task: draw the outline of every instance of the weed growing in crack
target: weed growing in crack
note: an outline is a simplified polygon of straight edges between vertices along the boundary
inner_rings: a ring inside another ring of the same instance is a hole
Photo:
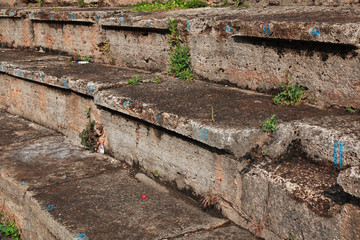
[[[18,240],[22,239],[20,238],[19,229],[15,226],[15,222],[13,221],[6,220],[4,217],[4,213],[0,213],[0,233],[6,236],[6,237],[10,237],[14,240]]]
[[[80,7],[84,7],[85,5],[85,4],[84,0],[79,0],[77,1],[78,3],[79,8]]]
[[[273,100],[275,104],[279,104],[296,106],[299,105],[304,95],[303,88],[299,86],[297,82],[294,86],[288,81],[291,77],[290,73],[287,70],[285,73],[286,83],[278,82],[278,84],[282,89],[282,90]]]
[[[355,113],[354,107],[353,109],[351,106],[346,106],[346,111],[352,114]]]
[[[142,77],[139,75],[133,75],[131,79],[128,80],[128,84],[131,85],[139,85],[143,84],[141,81]]]
[[[192,67],[191,64],[190,51],[188,47],[183,45],[180,41],[178,32],[177,31],[177,24],[176,19],[170,19],[169,25],[168,27],[170,32],[170,36],[169,40],[170,44],[170,56],[169,61],[170,65],[169,70],[169,74],[173,75],[181,80],[189,81],[193,79]]]
[[[86,113],[88,121],[88,123],[86,127],[79,135],[79,136],[81,139],[81,145],[85,146],[86,149],[92,151],[90,152],[95,152],[97,151],[100,144],[99,141],[100,134],[99,131],[96,131],[96,123],[94,119],[92,122],[91,117],[91,115],[90,110],[91,112],[91,107],[88,107]]]
[[[262,121],[262,130],[265,132],[276,132],[278,130],[277,125],[278,125],[278,121],[275,120],[276,116],[275,114],[272,114],[271,117],[267,118],[263,123]]]

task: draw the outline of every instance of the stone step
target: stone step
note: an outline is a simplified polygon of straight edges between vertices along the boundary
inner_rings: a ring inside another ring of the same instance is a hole
[[[158,84],[144,81],[142,85],[131,86],[126,83],[127,76],[140,72],[135,69],[120,71],[114,77],[103,72],[103,66],[116,71],[115,67],[99,64],[78,65],[66,62],[61,56],[26,52],[27,60],[19,59],[21,55],[15,50],[4,49],[0,58],[1,65],[9,66],[9,70],[2,68],[0,101],[6,110],[55,129],[78,141],[78,135],[87,124],[86,111],[90,105],[92,118],[104,128],[104,145],[107,153],[132,165],[137,166],[149,176],[195,195],[204,195],[218,200],[218,206],[227,217],[267,239],[283,238],[286,233],[295,232],[301,240],[301,229],[307,229],[303,236],[321,240],[326,229],[334,228],[334,239],[356,239],[360,231],[353,223],[360,214],[357,202],[358,192],[352,185],[356,180],[356,169],[359,164],[359,114],[348,114],[345,109],[331,108],[323,109],[305,104],[295,107],[274,105],[271,96],[200,81],[184,82],[160,75],[161,80]],[[277,189],[274,196],[286,199],[271,206],[277,218],[282,218],[278,222],[262,221],[262,209],[269,208],[263,198],[268,192],[250,190],[255,185],[264,186],[270,182]],[[280,122],[277,133],[269,134],[262,131],[261,123],[273,113]],[[325,221],[323,232],[307,225],[315,219],[319,223]],[[346,201],[339,203],[325,194],[333,191],[333,195],[346,196]],[[353,212],[349,222],[334,220],[343,217],[346,211]],[[293,215],[302,216],[303,222],[283,211],[292,205]],[[61,79],[71,77],[69,88],[63,88]],[[50,67],[39,70],[41,59],[46,59]],[[101,88],[102,81],[97,79],[107,75],[108,87]],[[305,184],[305,180],[296,176],[295,171],[301,172],[300,176],[315,180]],[[46,78],[55,80],[51,82],[42,81],[39,72],[46,73]],[[90,83],[96,91],[89,95],[86,91]],[[256,211],[247,206],[256,198]],[[152,74],[140,71],[146,77]],[[94,75],[87,73],[94,69]],[[337,166],[334,171],[334,158]],[[18,71],[26,73],[19,76]],[[342,168],[338,167],[341,159]],[[307,166],[300,170],[301,165]]]
[[[0,112],[1,132],[0,207],[4,212],[14,214],[16,223],[21,230],[21,236],[23,240],[30,239],[62,239],[66,240],[75,238],[88,239],[153,239],[176,238],[185,239],[183,235],[196,235],[219,239],[225,239],[215,237],[220,234],[235,239],[257,239],[247,231],[231,224],[228,220],[216,217],[212,217],[202,211],[179,193],[159,187],[157,183],[149,184],[152,180],[138,173],[140,181],[133,177],[134,171],[119,161],[104,155],[89,153],[64,137],[50,130],[15,116]],[[148,196],[144,200],[141,196]]]
[[[49,8],[34,9],[24,8],[0,8],[1,35],[0,42],[3,46],[40,48],[65,52],[83,57],[92,55],[95,62],[112,63],[120,67],[127,67],[159,72],[166,72],[168,67],[169,51],[169,19],[176,19],[178,23],[178,30],[181,40],[189,46],[193,71],[198,78],[231,85],[246,89],[267,92],[279,88],[277,82],[285,81],[284,72],[289,71],[291,75],[290,82],[297,82],[308,90],[308,99],[322,105],[352,106],[360,109],[359,88],[358,80],[360,75],[359,63],[360,15],[359,8],[288,7],[239,9],[225,8],[206,8],[176,11],[145,13],[134,13],[128,8]]]

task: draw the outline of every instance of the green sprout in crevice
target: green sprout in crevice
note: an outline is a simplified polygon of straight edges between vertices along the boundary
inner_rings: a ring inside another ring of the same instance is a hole
[[[279,104],[296,106],[300,104],[302,99],[304,96],[303,88],[299,86],[298,82],[294,85],[292,85],[289,81],[291,77],[289,71],[286,71],[285,74],[286,83],[278,82],[278,84],[282,89],[282,91],[276,96],[275,96],[273,100],[275,104]]]
[[[170,19],[168,28],[170,32],[169,38],[170,48],[170,52],[169,64],[170,62],[169,70],[169,74],[173,75],[181,80],[189,81],[193,79],[192,67],[191,62],[190,53],[190,49],[181,43],[177,29],[178,25],[176,19]]]
[[[263,123],[262,121],[262,129],[264,132],[268,132],[272,133],[277,131],[280,128],[276,127],[278,126],[278,121],[274,118],[276,118],[276,115],[274,114],[272,114],[271,117],[267,118]]]

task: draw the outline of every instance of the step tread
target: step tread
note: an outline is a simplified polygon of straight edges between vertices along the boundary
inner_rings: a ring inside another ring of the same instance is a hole
[[[37,234],[45,231],[42,226],[52,233],[58,239],[68,239],[79,234],[84,234],[91,239],[157,239],[180,236],[208,229],[207,236],[216,236],[218,231],[228,234],[233,239],[242,239],[237,236],[246,236],[250,239],[257,239],[246,231],[237,227],[226,228],[212,232],[213,228],[221,227],[227,220],[210,216],[196,207],[179,194],[172,191],[166,193],[133,178],[131,169],[116,160],[112,160],[107,156],[88,152],[60,135],[54,134],[37,139],[22,140],[22,136],[13,137],[15,141],[22,141],[22,146],[6,145],[1,152],[1,165],[0,172],[2,193],[7,203],[8,189],[12,189],[11,194],[23,201],[18,203],[23,212],[30,207],[32,216],[26,216],[36,228]],[[1,130],[5,129],[14,133],[21,131],[26,128],[30,130],[26,134],[37,135],[46,134],[51,131],[0,111],[0,120],[10,123],[6,126],[1,125]],[[23,198],[26,192],[31,198]],[[147,199],[141,199],[143,195],[147,195]],[[25,180],[27,185],[21,185]],[[8,207],[14,207],[11,203]]]

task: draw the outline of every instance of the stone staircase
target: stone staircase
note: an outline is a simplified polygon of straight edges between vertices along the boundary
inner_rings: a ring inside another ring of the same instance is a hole
[[[87,123],[86,110],[90,105],[92,118],[104,127],[104,146],[107,154],[138,168],[148,176],[195,196],[204,195],[218,199],[217,206],[225,216],[237,224],[266,239],[288,239],[291,235],[299,239],[358,239],[360,235],[359,167],[360,145],[359,85],[360,73],[359,43],[360,39],[360,11],[357,4],[351,7],[330,8],[310,6],[304,7],[290,6],[242,9],[222,8],[207,8],[166,12],[134,13],[128,8],[4,8],[0,9],[0,57],[1,105],[7,111],[58,131],[78,142],[78,136]],[[189,47],[195,80],[190,82],[181,81],[166,75],[170,48],[168,27],[170,19],[176,19],[181,42]],[[291,83],[297,82],[306,89],[306,100],[299,106],[275,105],[271,94],[278,90],[277,81],[284,81],[284,71],[292,73]],[[274,113],[280,121],[278,132],[270,134],[262,131],[261,123]],[[74,60],[92,55],[90,64],[79,64]],[[137,75],[142,85],[131,86],[127,80]],[[345,106],[355,107],[356,114],[345,112]],[[65,239],[53,233],[55,239]],[[94,234],[92,239],[103,239]],[[7,206],[9,212],[14,212],[11,206]]]

